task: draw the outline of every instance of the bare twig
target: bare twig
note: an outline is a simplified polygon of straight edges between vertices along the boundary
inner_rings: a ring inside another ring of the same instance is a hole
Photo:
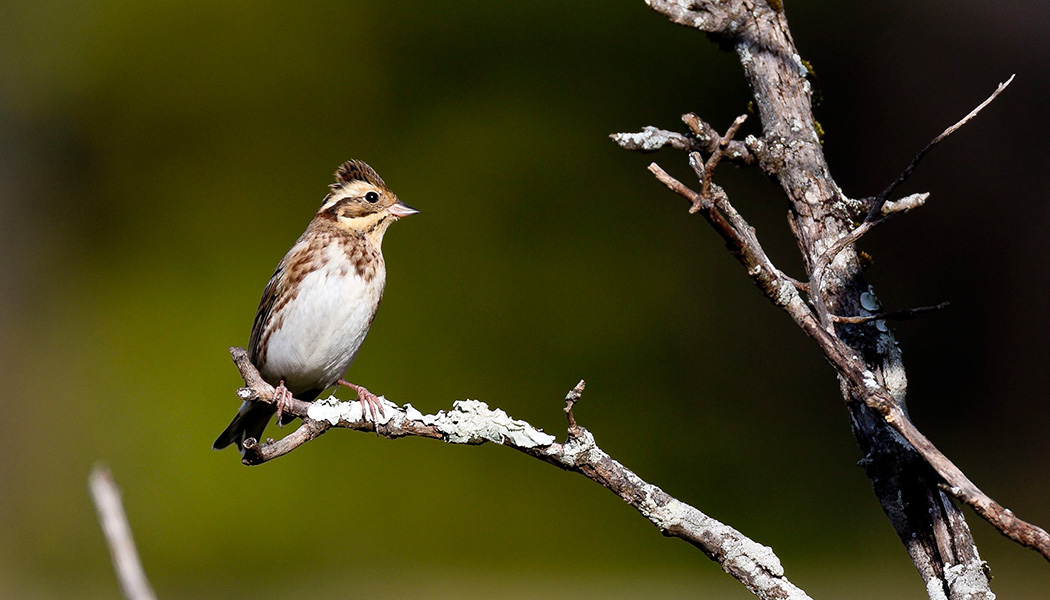
[[[384,420],[374,425],[365,421],[359,403],[325,399],[311,403],[294,400],[284,412],[302,418],[303,423],[295,432],[276,442],[249,443],[262,462],[284,455],[331,428],[346,428],[378,434],[391,439],[409,436],[423,437],[461,444],[499,443],[568,471],[578,473],[610,490],[648,519],[665,535],[679,538],[698,548],[758,597],[773,600],[804,600],[810,597],[788,580],[778,558],[771,549],[750,539],[737,530],[714,519],[642,479],[598,447],[592,434],[576,423],[571,410],[583,391],[584,382],[580,381],[566,396],[566,413],[570,421],[570,434],[564,443],[522,421],[512,419],[501,410],[492,409],[477,400],[456,401],[451,410],[425,416],[410,405],[397,406],[384,399]],[[242,348],[231,348],[231,354],[248,387],[238,391],[238,398],[272,403],[273,388],[262,379]]]
[[[566,414],[568,422],[570,436],[575,435],[578,430],[576,421],[573,413],[573,409],[576,403],[581,399],[585,386],[585,381],[581,380],[566,396],[566,405],[564,410]]]
[[[940,310],[949,307],[949,302],[943,302],[933,306],[919,307],[888,312],[865,316],[848,316],[830,315],[831,320],[837,323],[854,324],[861,324],[873,321],[882,320],[910,320],[915,318],[919,315],[928,312]]]
[[[654,152],[666,146],[681,150],[691,150],[695,148],[695,140],[681,133],[665,130],[650,126],[645,126],[641,132],[633,133],[620,133],[610,134],[611,139],[624,149],[643,152]]]
[[[1004,82],[999,84],[992,94],[960,120],[947,128],[924,147],[913,159],[896,180],[876,196],[869,213],[865,221],[872,221],[878,218],[884,204],[892,193],[911,176],[924,157],[943,140],[974,118],[982,110],[1000,95],[1012,82],[1017,75],[1013,74]]]
[[[101,464],[96,466],[89,477],[89,487],[110,552],[115,571],[125,597],[129,600],[155,600],[156,597],[148,581],[139,558],[118,489],[108,468]]]
[[[820,256],[811,271],[818,280],[813,289],[820,290],[819,281],[823,276],[826,268],[846,247],[855,243],[869,231],[889,218],[895,213],[884,214],[883,210],[888,198],[898,186],[905,182],[912,174],[924,157],[943,140],[974,118],[979,112],[999,96],[1014,79],[1016,75],[1012,75],[1007,81],[999,84],[996,90],[985,100],[959,121],[947,128],[924,147],[915,157],[896,180],[874,198],[869,212],[861,224],[844,236],[840,238],[826,251]],[[912,207],[904,205],[906,209]]]
[[[879,217],[886,218],[901,214],[905,214],[915,209],[924,205],[930,194],[928,193],[915,193],[895,201],[886,201],[883,206]]]
[[[241,461],[246,465],[258,465],[273,459],[283,456],[307,442],[315,439],[327,431],[330,427],[327,422],[304,418],[302,424],[296,430],[279,440],[269,440],[264,443],[260,443],[253,438],[246,439],[242,445],[244,452]]]
[[[745,143],[740,141],[732,140],[735,135],[720,136],[714,128],[693,113],[688,113],[682,116],[683,122],[688,126],[694,137],[696,147],[694,150],[704,151],[710,154],[714,152],[719,144],[724,142],[726,146],[724,152],[725,157],[740,165],[753,165],[758,160]]]
[[[746,114],[737,117],[728,129],[725,135],[720,138],[716,148],[704,166],[701,184],[700,195],[705,198],[710,198],[710,187],[714,172],[730,142],[736,133],[747,118]]]

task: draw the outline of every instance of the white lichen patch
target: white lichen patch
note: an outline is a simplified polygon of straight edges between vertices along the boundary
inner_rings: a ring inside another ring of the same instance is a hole
[[[424,421],[424,415],[418,410],[409,403],[404,404],[405,412],[405,418],[408,420],[422,422]]]
[[[434,415],[424,414],[410,404],[406,404],[403,410],[380,395],[384,413],[375,420],[380,424],[400,425],[407,421],[413,421],[436,427],[449,443],[467,443],[485,440],[525,448],[551,445],[556,438],[533,427],[526,422],[512,419],[501,409],[490,409],[485,403],[475,400],[455,401],[451,411],[441,411]],[[345,402],[331,396],[313,402],[308,411],[308,417],[318,421],[326,421],[333,425],[359,422],[366,417],[359,401]]]
[[[927,594],[930,600],[947,600],[944,590],[944,581],[937,577],[932,577],[926,584]]]
[[[735,529],[708,516],[697,509],[676,499],[672,499],[663,506],[658,505],[653,499],[653,492],[660,490],[639,480],[641,488],[645,490],[645,496],[639,508],[640,512],[664,532],[673,527],[680,527],[696,535],[721,540],[721,547],[725,554],[724,565],[732,564],[739,569],[753,574],[756,567],[775,577],[784,577],[785,571],[779,559],[771,548],[751,540]]]
[[[766,572],[776,577],[783,577],[785,573],[784,569],[779,559],[771,548],[753,541],[733,530],[741,539],[726,543],[726,562],[736,564],[739,568],[748,569],[749,563],[756,565]]]
[[[808,70],[799,54],[795,53],[791,56],[800,74],[804,76],[808,74]]]
[[[723,565],[733,565],[739,570],[756,575],[755,567],[774,577],[784,577],[785,571],[779,559],[771,548],[753,541],[734,528],[708,516],[693,507],[682,504],[679,510],[682,526],[695,533],[703,533],[704,537],[721,540],[721,547],[724,553]]]
[[[588,430],[581,430],[577,435],[570,437],[562,447],[560,457],[562,462],[569,467],[573,467],[583,464],[595,464],[606,454],[597,448],[593,435]]]
[[[950,565],[945,568],[944,577],[950,589],[958,593],[962,593],[964,597],[971,595],[977,597],[979,592],[990,594],[986,598],[994,600],[995,596],[987,588],[987,577],[984,572],[984,563],[978,557],[967,563]]]
[[[641,132],[633,133],[617,133],[612,136],[615,142],[619,145],[643,151],[655,151],[670,143],[671,140],[667,133],[660,130],[652,126],[645,126]]]
[[[542,432],[523,421],[511,419],[502,409],[491,409],[484,403],[477,400],[454,401],[452,411],[441,411],[435,415],[424,415],[412,407],[410,413],[406,412],[411,419],[436,427],[449,443],[466,443],[484,440],[526,448],[550,445],[555,441],[554,436]]]
[[[905,213],[920,207],[924,205],[930,194],[927,192],[923,193],[915,193],[895,201],[891,200],[886,202],[883,206],[880,214],[884,216],[894,213]]]
[[[777,305],[782,307],[786,306],[798,296],[798,292],[794,285],[785,279],[780,282],[780,287],[775,301]]]
[[[664,531],[683,522],[685,519],[687,512],[691,507],[675,499],[661,507],[651,500],[651,494],[647,494],[645,502],[648,506],[643,508],[643,514],[648,518],[659,528]]]
[[[308,410],[308,417],[317,421],[326,421],[335,426],[341,421],[351,423],[363,420],[372,421],[370,417],[366,419],[362,404],[358,401],[341,401],[333,395],[327,398],[319,399],[312,403]],[[375,422],[382,424],[388,424],[399,412],[396,405],[389,401],[383,396],[378,396],[383,408],[382,412],[376,417]]]
[[[745,45],[741,44],[737,48],[739,60],[745,68],[753,59],[749,48]]]
[[[863,380],[867,393],[875,393],[881,390],[881,387],[876,377],[873,372],[869,370],[865,370],[863,374]]]
[[[902,353],[884,320],[880,319],[874,323],[879,330],[885,334],[878,336],[876,348],[882,358],[881,372],[885,388],[895,399],[907,414],[906,399],[908,383],[906,372],[903,364]],[[864,299],[862,294],[862,305]]]

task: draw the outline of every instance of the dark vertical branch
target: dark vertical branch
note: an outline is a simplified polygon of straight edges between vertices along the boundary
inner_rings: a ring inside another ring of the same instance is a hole
[[[858,201],[846,197],[832,178],[821,147],[811,107],[807,68],[795,48],[780,1],[752,0],[646,0],[651,7],[674,22],[703,31],[735,49],[753,94],[762,129],[761,139],[750,138],[744,145],[761,169],[779,183],[790,204],[789,223],[801,249],[809,280],[804,285],[790,280],[768,262],[749,227],[732,210],[700,158],[689,156],[702,185],[696,194],[652,164],[649,169],[667,186],[692,202],[692,212],[701,211],[725,239],[761,289],[777,305],[785,309],[820,346],[837,370],[856,438],[865,455],[862,463],[880,502],[926,584],[930,598],[992,598],[985,569],[964,518],[945,490],[967,503],[1007,536],[1050,557],[1050,538],[1043,529],[1018,521],[1012,514],[982,493],[908,421],[903,405],[908,383],[894,335],[870,322],[871,306],[878,304],[864,278],[853,243],[880,221],[922,204],[925,194],[891,202],[889,196],[929,150],[988,104],[1003,88],[928,145],[901,177],[876,198]],[[651,131],[613,136],[623,146],[662,142],[675,148],[719,153],[708,130],[701,137],[691,123],[703,123],[691,114],[686,123],[704,143],[685,145],[666,132]],[[808,302],[797,301],[796,289],[808,293]],[[751,250],[733,247],[742,240]],[[921,311],[897,311],[904,317]],[[857,229],[852,224],[859,216],[863,224]]]

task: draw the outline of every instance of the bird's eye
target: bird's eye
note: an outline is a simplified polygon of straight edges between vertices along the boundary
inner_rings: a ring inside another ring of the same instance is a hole
[[[378,201],[379,197],[378,193],[374,191],[370,191],[365,195],[365,199],[370,203],[374,203]]]

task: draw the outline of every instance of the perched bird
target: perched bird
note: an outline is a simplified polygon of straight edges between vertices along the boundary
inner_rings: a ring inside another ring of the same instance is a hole
[[[279,421],[288,397],[312,402],[326,389],[337,384],[352,388],[373,420],[382,407],[378,398],[364,387],[340,379],[354,360],[376,314],[384,292],[386,271],[380,244],[389,225],[399,219],[419,212],[400,201],[371,167],[360,160],[350,160],[339,167],[319,210],[304,232],[280,262],[264,290],[252,327],[248,349],[250,359],[267,382],[276,387],[276,404],[246,400],[230,424],[212,445],[217,450],[236,443],[243,453],[243,442],[249,438],[259,439],[275,412]]]

